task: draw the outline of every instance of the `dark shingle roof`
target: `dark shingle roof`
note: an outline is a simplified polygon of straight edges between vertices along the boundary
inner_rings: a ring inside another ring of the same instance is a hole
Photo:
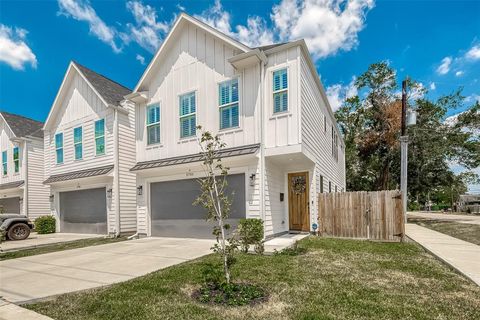
[[[262,51],[266,51],[285,44],[289,42],[282,42],[284,43],[279,43],[267,45],[261,46],[255,48],[253,49],[258,49]]]
[[[123,100],[125,95],[127,95],[132,92],[130,89],[102,75],[97,73],[92,70],[85,67],[74,61],[73,62],[75,65],[87,79],[95,89],[102,97],[108,104],[116,105]]]
[[[155,160],[142,162],[137,163],[130,171],[134,171],[154,168],[190,163],[203,161],[203,157],[200,153],[188,155]],[[244,155],[256,153],[259,149],[260,145],[258,144],[252,144],[239,147],[230,148],[224,149],[218,152],[218,156],[223,158]]]
[[[10,128],[17,137],[33,136],[34,137],[43,138],[43,132],[42,130],[43,126],[43,122],[38,121],[18,115],[2,111],[0,112]]]
[[[45,184],[70,180],[102,175],[108,174],[114,167],[113,165],[100,167],[94,168],[77,171],[61,174],[53,175],[43,182]]]
[[[19,187],[24,184],[24,180],[18,180],[20,181],[11,182],[3,184],[0,184],[0,190],[4,190],[8,189],[15,188]]]

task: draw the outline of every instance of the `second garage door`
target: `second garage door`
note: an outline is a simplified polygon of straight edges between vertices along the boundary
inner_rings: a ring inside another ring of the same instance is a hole
[[[107,219],[106,196],[106,188],[97,188],[93,189],[90,189],[66,192],[60,192],[60,220],[61,232],[74,233],[103,234],[107,234]]]
[[[195,206],[192,204],[198,196],[200,192],[200,185],[196,179],[181,180],[153,183],[150,185],[151,205],[151,216],[152,236],[177,237],[206,238],[215,238],[212,234],[212,224],[205,221],[206,212],[204,208],[200,206]],[[227,176],[228,186],[227,194],[233,194],[233,200],[229,223],[235,227],[239,219],[245,217],[245,174],[235,174]]]
[[[9,198],[4,198],[0,199],[0,212],[4,213],[8,213],[19,214],[20,212],[20,198],[18,197],[13,197]]]

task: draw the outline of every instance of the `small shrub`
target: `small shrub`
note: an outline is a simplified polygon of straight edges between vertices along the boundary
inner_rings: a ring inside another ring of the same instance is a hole
[[[38,234],[46,234],[55,233],[56,231],[56,220],[54,216],[40,216],[42,217],[37,218],[34,223],[35,225],[35,229]]]
[[[239,226],[238,230],[239,234],[239,239],[241,246],[243,252],[248,252],[250,244],[255,246],[255,252],[259,254],[263,254],[264,250],[264,246],[263,241],[264,232],[263,221],[260,219],[241,219],[239,222]]]

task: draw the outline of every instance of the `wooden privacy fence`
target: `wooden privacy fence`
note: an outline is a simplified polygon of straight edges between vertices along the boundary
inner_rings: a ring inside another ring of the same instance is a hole
[[[404,224],[404,214],[402,208],[401,192],[397,190],[390,191],[364,192],[322,193],[318,195],[318,205],[319,215],[318,222],[320,235],[326,236],[352,238],[357,238],[377,240],[398,241],[403,239],[405,227]]]

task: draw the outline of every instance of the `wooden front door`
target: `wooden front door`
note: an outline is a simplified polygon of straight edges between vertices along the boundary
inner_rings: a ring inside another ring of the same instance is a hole
[[[292,173],[288,174],[288,184],[289,218],[289,226],[290,230],[301,231],[310,231],[309,222],[309,185],[308,172],[301,172],[297,173]]]

